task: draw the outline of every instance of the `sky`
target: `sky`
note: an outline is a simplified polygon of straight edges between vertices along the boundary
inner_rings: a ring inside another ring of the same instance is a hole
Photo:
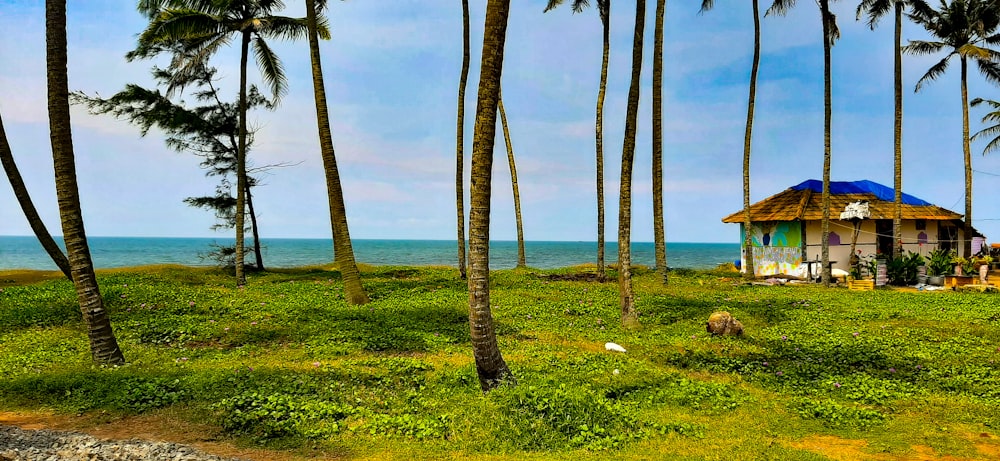
[[[457,92],[462,58],[462,4],[456,0],[332,1],[328,12],[332,39],[321,44],[331,122],[352,238],[363,239],[456,239],[455,176]],[[568,5],[543,14],[546,0],[512,0],[503,68],[503,93],[517,165],[525,238],[534,241],[595,241],[597,228],[594,123],[601,59],[601,24],[595,8],[574,15]],[[721,223],[721,218],[742,208],[742,153],[753,36],[750,1],[719,1],[713,11],[699,15],[700,1],[668,1],[664,37],[664,209],[668,242],[738,242],[738,225]],[[144,137],[130,124],[75,107],[72,112],[74,144],[86,229],[92,236],[227,237],[211,230],[213,214],[183,204],[185,197],[212,194],[217,180],[205,177],[197,156],[168,150],[156,129]],[[823,140],[823,56],[819,12],[814,2],[800,2],[786,17],[764,17],[751,166],[751,200],[756,202],[808,179],[822,178]],[[254,198],[263,238],[330,238],[326,190],[317,139],[307,43],[274,41],[289,78],[289,91],[275,111],[254,111],[248,120],[259,130],[249,159],[254,165],[289,164],[265,174]],[[893,157],[892,22],[888,17],[874,31],[855,19],[856,0],[833,3],[843,37],[833,47],[832,180],[843,181],[869,179],[892,187]],[[0,110],[11,147],[27,186],[50,231],[60,234],[46,113],[43,1],[0,0]],[[941,77],[914,94],[914,84],[941,56],[904,56],[903,191],[964,214],[964,179],[961,143],[961,104],[957,62]],[[68,16],[69,88],[108,97],[130,83],[151,86],[150,67],[165,61],[124,61],[146,23],[127,0],[70,1]],[[609,241],[616,238],[622,148],[635,16],[634,2],[613,2],[611,17],[611,58],[604,118],[606,230]],[[651,80],[655,1],[647,1],[641,96],[633,182],[632,241],[652,241]],[[1000,239],[1000,201],[992,197],[1000,185],[1000,156],[981,154],[985,142],[973,143],[974,226],[992,240]],[[502,135],[498,129],[493,176],[491,239],[516,239],[512,194]],[[466,96],[465,163],[467,201],[485,2],[471,1],[472,60]],[[0,181],[0,235],[32,235],[7,181]],[[234,46],[213,57],[222,92],[235,100],[238,90],[238,51]],[[999,91],[970,69],[970,97],[1000,99]],[[919,26],[905,24],[903,41],[930,39]],[[982,129],[983,107],[971,109],[972,132]],[[290,1],[283,15],[304,17],[304,4]],[[259,82],[259,72],[251,65],[250,82]]]

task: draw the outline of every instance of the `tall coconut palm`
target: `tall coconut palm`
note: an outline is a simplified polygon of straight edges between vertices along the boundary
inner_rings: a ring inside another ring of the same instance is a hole
[[[292,18],[271,14],[284,8],[282,0],[142,0],[137,8],[152,21],[139,36],[137,48],[125,56],[129,59],[147,58],[169,50],[171,46],[181,45],[185,53],[175,53],[171,71],[176,73],[179,81],[184,81],[187,70],[192,70],[203,64],[217,51],[235,36],[240,40],[239,150],[237,155],[236,252],[236,281],[239,286],[246,283],[244,267],[244,235],[247,179],[246,162],[247,71],[249,51],[252,44],[257,63],[265,81],[270,87],[276,103],[287,89],[287,82],[281,62],[268,45],[267,38],[297,39],[306,35],[305,18]]]
[[[97,284],[84,226],[77,182],[70,119],[67,65],[66,0],[46,0],[46,63],[48,94],[48,111],[56,190],[64,240],[67,250],[73,281],[83,318],[85,322],[93,361],[99,364],[119,365],[125,362],[124,356],[117,342]]]
[[[605,280],[605,220],[604,197],[604,170],[603,147],[603,112],[606,89],[610,49],[610,0],[596,0],[603,29],[603,54],[596,113],[596,166],[597,212],[597,270],[599,280]],[[590,3],[586,0],[573,0],[572,9],[574,13],[578,13]],[[561,4],[564,0],[549,0],[546,12]]]
[[[367,303],[369,299],[361,283],[349,232],[341,184],[332,139],[318,42],[319,38],[330,39],[329,33],[324,23],[320,28],[317,20],[318,12],[314,0],[306,0],[309,50],[310,48],[311,65],[320,144],[326,179],[334,249],[334,256],[344,283],[345,297],[349,304],[358,305]]]
[[[467,275],[465,231],[464,194],[464,140],[465,94],[470,64],[470,32],[469,5],[468,0],[462,0],[463,16],[463,59],[458,92],[457,126],[456,141],[456,194],[457,228],[458,264],[461,278],[465,279]]]
[[[745,263],[744,278],[753,278],[755,274],[752,239],[750,230],[752,225],[750,210],[750,167],[752,132],[754,116],[756,88],[760,57],[760,41],[761,31],[758,0],[751,0],[754,24],[754,49],[750,77],[746,124],[745,129],[743,157],[743,176],[744,232],[743,246]],[[713,0],[703,0],[701,11],[703,13],[711,9],[714,4]]]
[[[2,122],[0,117],[0,162],[22,210],[33,232],[48,255],[68,279],[72,281],[71,267],[68,260],[47,229],[32,201],[15,162]]]
[[[498,100],[498,106],[505,143],[507,150],[507,155],[512,184],[516,223],[517,238],[518,258],[516,267],[521,268],[526,267],[525,248],[524,242],[523,227],[518,184],[514,154],[502,98],[501,96]]]
[[[919,91],[924,85],[944,74],[952,57],[958,56],[960,64],[961,102],[962,112],[962,144],[965,172],[964,255],[969,256],[973,253],[971,243],[973,233],[972,222],[972,168],[969,130],[968,95],[968,63],[970,59],[976,63],[980,71],[989,82],[1000,83],[1000,52],[988,47],[1000,44],[1000,36],[996,33],[1000,25],[1000,10],[995,1],[983,0],[954,0],[949,3],[941,0],[939,8],[914,9],[908,16],[912,20],[926,29],[937,41],[912,41],[902,50],[907,53],[919,55],[933,54],[946,49],[947,54],[918,80],[914,91]]]
[[[894,122],[894,203],[893,232],[893,259],[902,255],[902,233],[901,229],[902,209],[902,111],[903,98],[902,93],[902,55],[901,34],[904,9],[908,6],[916,4],[918,8],[927,8],[926,3],[921,0],[862,0],[857,9],[857,16],[858,20],[867,13],[869,27],[874,30],[879,20],[889,12],[890,8],[894,10],[894,109],[895,113]]]
[[[820,11],[822,23],[824,55],[824,148],[821,233],[822,235],[821,248],[822,281],[825,287],[830,285],[829,239],[830,207],[831,136],[832,114],[832,91],[831,48],[840,35],[835,16],[830,10],[829,6],[830,0],[817,0]],[[795,0],[776,0],[765,14],[773,14],[783,15],[795,4]]]
[[[469,254],[470,268],[468,276],[470,333],[479,381],[483,390],[487,391],[507,382],[514,382],[514,377],[499,350],[490,307],[489,274],[489,237],[491,178],[496,131],[496,125],[505,40],[510,4],[510,0],[489,0],[487,4],[478,91],[471,169],[472,173],[469,222]]]
[[[662,136],[662,98],[663,36],[663,23],[665,11],[665,0],[657,0],[654,33],[653,82],[652,111],[652,174],[655,264],[665,285],[668,281],[668,275],[666,257],[663,199],[663,167]]]
[[[631,79],[628,96],[620,180],[620,191],[618,237],[619,291],[620,299],[621,321],[626,328],[639,327],[638,315],[635,309],[631,273],[630,233],[631,229],[631,192],[632,174],[635,149],[642,61],[643,37],[645,13],[645,0],[637,0],[633,45]]]

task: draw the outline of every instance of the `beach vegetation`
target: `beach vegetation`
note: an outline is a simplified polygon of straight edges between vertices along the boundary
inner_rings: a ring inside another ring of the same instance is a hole
[[[580,276],[580,268],[503,270],[491,272],[491,303],[497,341],[519,383],[483,393],[471,348],[467,286],[454,268],[362,267],[371,302],[360,306],[346,302],[339,273],[318,267],[251,273],[251,283],[238,289],[220,269],[171,267],[99,272],[104,301],[130,361],[121,367],[97,367],[90,360],[84,324],[68,281],[58,279],[3,287],[0,296],[0,405],[8,411],[67,414],[96,425],[144,417],[199,431],[224,442],[294,453],[301,449],[341,451],[383,459],[468,457],[498,459],[566,459],[584,456],[647,459],[651,453],[664,458],[758,459],[761,452],[775,452],[778,459],[823,459],[824,453],[808,442],[817,438],[854,450],[843,455],[856,459],[881,456],[904,460],[932,450],[938,456],[977,459],[997,448],[1000,376],[997,326],[1000,296],[976,292],[914,292],[888,288],[860,292],[809,285],[761,286],[745,284],[737,273],[725,271],[672,270],[670,285],[663,285],[657,273],[639,266],[634,273],[641,330],[626,330],[620,323],[616,285]],[[716,310],[728,310],[746,326],[743,337],[713,337],[705,332],[705,319]],[[604,342],[623,344],[627,353],[605,351]]]

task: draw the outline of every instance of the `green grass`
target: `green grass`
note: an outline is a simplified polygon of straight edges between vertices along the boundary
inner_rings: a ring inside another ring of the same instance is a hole
[[[345,304],[339,274],[315,268],[253,274],[245,288],[234,288],[229,277],[215,270],[168,267],[103,273],[98,278],[128,365],[112,369],[92,366],[72,286],[62,279],[0,289],[0,407],[25,411],[45,410],[74,414],[163,415],[209,425],[238,444],[296,451],[308,447],[386,459],[440,458],[553,459],[574,459],[597,452],[614,459],[864,459],[906,459],[924,453],[986,460],[997,453],[1000,402],[1000,296],[987,293],[859,291],[811,286],[764,287],[744,285],[727,273],[676,271],[666,287],[649,271],[636,270],[637,305],[643,328],[629,333],[619,327],[616,284],[558,280],[572,271],[501,270],[493,273],[491,301],[501,348],[519,383],[484,395],[479,389],[469,341],[466,285],[451,268],[366,267],[362,278],[373,302],[356,308]],[[744,338],[710,337],[704,323],[714,310],[728,310],[746,326]],[[626,355],[604,351],[607,340],[624,345]]]

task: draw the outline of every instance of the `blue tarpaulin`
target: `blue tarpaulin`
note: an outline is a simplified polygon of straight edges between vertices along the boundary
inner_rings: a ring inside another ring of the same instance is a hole
[[[879,201],[893,202],[895,199],[894,189],[881,184],[866,180],[859,181],[830,181],[830,193],[833,195],[856,194],[871,194],[876,196]],[[818,180],[808,180],[790,188],[798,191],[809,189],[817,193],[822,193],[822,181]],[[931,206],[932,204],[908,194],[902,193],[902,204],[920,206]]]

